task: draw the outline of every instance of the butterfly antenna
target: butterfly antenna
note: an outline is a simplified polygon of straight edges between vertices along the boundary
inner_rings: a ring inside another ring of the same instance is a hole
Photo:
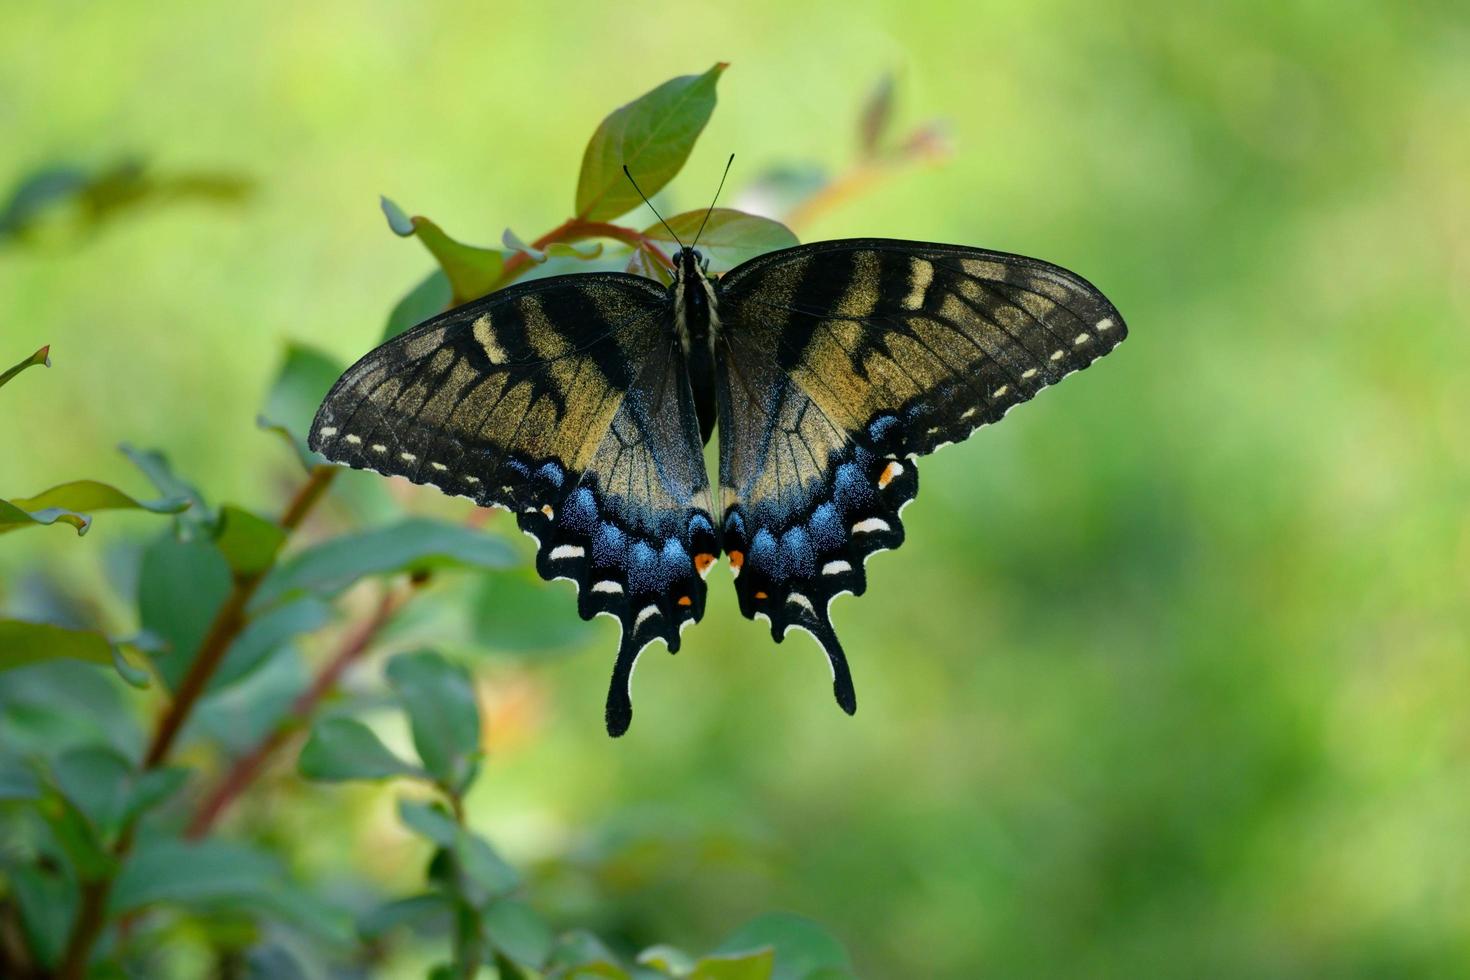
[[[711,215],[731,166],[733,164],[734,154],[732,153],[729,158],[715,195],[696,234],[692,247],[696,245],[708,220]]]
[[[679,245],[681,249],[684,247],[682,242],[663,218],[647,197],[641,190],[632,176],[626,164],[622,166],[623,172],[644,202],[655,215],[665,228]]]

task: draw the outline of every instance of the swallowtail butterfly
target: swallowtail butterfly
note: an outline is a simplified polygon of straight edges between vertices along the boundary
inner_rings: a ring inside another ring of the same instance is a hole
[[[694,246],[677,251],[672,285],[612,271],[565,275],[512,286],[429,319],[370,352],[343,374],[320,405],[308,444],[332,461],[410,480],[509,511],[539,543],[536,565],[541,577],[575,582],[580,616],[612,615],[623,627],[605,710],[608,732],[620,736],[632,722],[630,683],[638,655],[656,639],[678,651],[681,629],[703,617],[706,574],[725,555],[743,616],[766,619],[777,642],[792,628],[810,632],[829,659],[836,701],[849,715],[857,710],[853,680],[828,613],[834,596],[865,591],[865,559],[903,543],[900,510],[918,493],[916,458],[958,441],[1113,349],[1127,334],[1119,311],[1084,278],[1045,261],[975,248],[884,239],[813,242],[759,256],[714,279]],[[712,492],[701,448],[719,428],[719,488]]]

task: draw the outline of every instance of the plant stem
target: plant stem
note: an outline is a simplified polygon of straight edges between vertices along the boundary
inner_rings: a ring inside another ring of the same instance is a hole
[[[641,245],[663,263],[672,269],[672,262],[666,253],[640,232],[634,229],[606,222],[595,222],[573,217],[530,243],[531,247],[540,250],[557,243],[569,243],[596,238],[610,238],[637,247]],[[496,283],[494,288],[499,289],[512,282],[528,269],[534,260],[524,252],[516,252],[505,261],[500,279]]]
[[[215,615],[173,699],[157,725],[142,766],[147,771],[161,766],[207,685],[246,622],[245,609],[269,569],[239,577]],[[79,905],[57,975],[65,980],[84,980],[93,949],[106,924],[106,907],[117,872],[132,847],[138,826],[136,818],[125,825],[112,849],[114,873],[81,884]],[[288,535],[298,527],[329,486],[337,470],[333,466],[316,466],[285,508],[279,523]]]
[[[258,777],[273,754],[309,720],[322,700],[335,688],[345,670],[367,650],[377,636],[414,594],[414,586],[402,589],[385,591],[372,615],[344,636],[335,652],[322,668],[309,688],[298,696],[286,717],[258,743],[235,761],[227,774],[199,807],[184,834],[188,839],[198,839],[207,834],[221,815]]]

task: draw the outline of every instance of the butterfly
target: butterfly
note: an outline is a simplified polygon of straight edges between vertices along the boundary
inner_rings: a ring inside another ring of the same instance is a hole
[[[957,441],[1110,351],[1127,335],[1114,305],[1082,277],[1045,261],[977,248],[883,239],[813,242],[757,256],[716,279],[696,246],[680,246],[670,286],[623,272],[568,274],[515,285],[429,319],[370,352],[344,373],[325,398],[309,431],[309,446],[332,461],[407,479],[515,513],[520,528],[538,541],[536,567],[542,578],[574,581],[580,617],[612,615],[622,628],[606,704],[607,731],[619,737],[632,721],[631,680],[640,652],[658,639],[677,652],[682,630],[705,614],[706,576],[723,553],[731,570],[742,615],[767,621],[777,643],[792,629],[811,633],[829,660],[837,703],[850,715],[857,709],[852,675],[828,612],[834,596],[866,591],[866,558],[904,542],[900,512],[919,490],[915,458]],[[719,495],[712,492],[702,451],[718,427]]]

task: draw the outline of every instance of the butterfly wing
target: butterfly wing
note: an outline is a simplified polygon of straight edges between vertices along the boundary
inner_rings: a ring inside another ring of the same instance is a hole
[[[758,257],[728,273],[718,284],[721,336],[718,387],[724,549],[730,554],[742,615],[768,618],[776,641],[791,627],[811,631],[830,659],[837,701],[850,714],[857,706],[850,673],[829,618],[829,601],[841,592],[863,593],[867,556],[903,543],[900,509],[918,493],[914,458],[958,440],[1114,348],[1126,335],[1124,321],[1110,302],[1091,284],[1071,272],[1035,259],[977,249],[890,240],[844,240],[803,245]]]
[[[427,321],[380,346],[344,373],[323,402],[310,430],[309,445],[335,462],[405,478],[515,513],[520,527],[538,541],[537,568],[542,577],[576,582],[580,616],[613,615],[623,631],[606,709],[609,732],[620,735],[632,720],[629,684],[638,652],[658,638],[677,651],[680,627],[703,616],[705,590],[701,574],[718,554],[698,424],[681,355],[672,342],[667,290],[643,277],[611,273],[552,277],[502,291]]]

